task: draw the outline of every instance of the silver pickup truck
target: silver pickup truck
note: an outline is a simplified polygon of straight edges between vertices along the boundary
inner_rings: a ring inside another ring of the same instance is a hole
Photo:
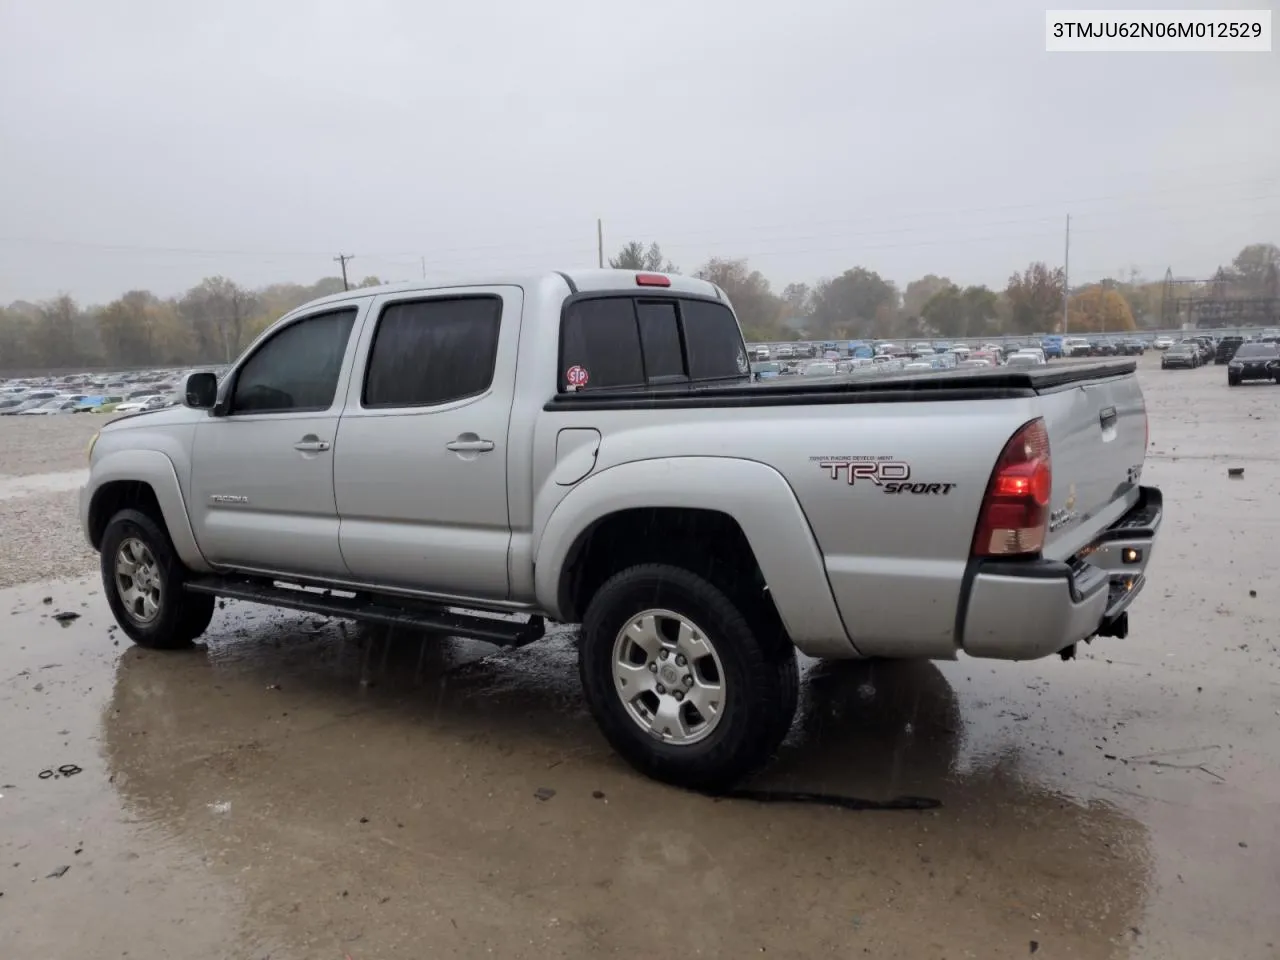
[[[537,641],[547,620],[580,625],[580,672],[586,700],[609,742],[638,769],[669,782],[715,791],[737,781],[771,756],[789,728],[797,703],[796,649],[817,658],[1040,658],[1099,635],[1122,637],[1162,518],[1160,492],[1141,485],[1147,417],[1133,362],[754,382],[740,329],[723,291],[697,279],[625,271],[589,270],[500,277],[444,287],[423,283],[350,291],[297,308],[259,337],[221,380],[195,373],[186,384],[186,406],[124,417],[105,426],[90,448],[91,476],[80,497],[83,531],[100,556],[106,596],[123,630],[141,646],[186,646],[208,628],[217,596],[515,645]]]

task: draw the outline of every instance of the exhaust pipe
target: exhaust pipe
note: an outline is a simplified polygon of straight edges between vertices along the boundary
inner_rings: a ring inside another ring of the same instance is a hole
[[[1113,619],[1106,621],[1099,627],[1098,635],[1104,637],[1112,637],[1120,639],[1126,639],[1128,631],[1128,618],[1127,611],[1121,613]]]

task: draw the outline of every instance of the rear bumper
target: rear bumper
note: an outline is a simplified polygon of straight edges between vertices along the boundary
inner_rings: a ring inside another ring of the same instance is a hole
[[[1156,487],[1142,487],[1139,502],[1090,546],[1069,561],[980,561],[972,572],[962,624],[960,647],[971,656],[1007,660],[1036,660],[1102,633],[1124,633],[1127,609],[1145,585],[1145,572],[1162,520],[1162,495]]]

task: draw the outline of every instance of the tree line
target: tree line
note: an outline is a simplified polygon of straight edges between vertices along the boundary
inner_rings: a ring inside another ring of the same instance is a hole
[[[987,335],[1047,333],[1062,330],[1064,271],[1037,261],[1011,275],[1003,291],[980,285],[961,286],[944,276],[929,274],[899,287],[873,270],[859,265],[811,284],[789,283],[779,291],[745,259],[713,257],[692,273],[717,284],[729,295],[750,341],[934,336],[955,338]],[[205,279],[180,296],[163,298],[145,290],[133,290],[103,306],[82,306],[67,294],[37,304],[20,300],[0,309],[0,369],[90,367],[141,367],[228,362],[276,318],[307,301],[343,290],[342,279],[328,276],[311,285],[280,283],[253,290],[217,275]],[[1131,270],[1124,276],[1072,288],[1067,300],[1068,330],[1078,333],[1159,327],[1164,286]],[[1280,246],[1262,243],[1248,245],[1199,290],[1183,284],[1179,297],[1203,293],[1223,297],[1280,297]],[[656,244],[631,241],[608,261],[615,268],[681,273]],[[379,277],[362,279],[358,287],[379,285]]]
[[[960,286],[944,276],[929,274],[908,283],[903,289],[869,268],[858,266],[812,284],[792,283],[775,293],[767,279],[744,259],[713,258],[693,273],[724,288],[737,311],[748,339],[757,342],[791,339],[880,339],[922,336],[957,338],[1007,334],[1044,334],[1063,330],[1065,271],[1036,261],[1011,275],[1004,289],[996,292],[983,285]],[[1117,332],[1159,327],[1165,290],[1163,281],[1149,282],[1135,269],[1124,276],[1072,287],[1065,301],[1069,333]],[[1179,296],[1210,295],[1221,297],[1280,297],[1280,247],[1269,243],[1250,244],[1204,284],[1180,285]],[[680,272],[663,255],[659,245],[632,241],[608,262],[615,268]]]

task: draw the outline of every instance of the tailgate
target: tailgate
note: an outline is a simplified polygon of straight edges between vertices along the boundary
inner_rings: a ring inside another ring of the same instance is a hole
[[[1064,561],[1089,544],[1136,502],[1147,443],[1147,421],[1144,401],[1135,373],[1100,372],[1099,379],[1083,380],[1042,391],[1039,398],[1049,436],[1052,465],[1051,516],[1043,556]]]

